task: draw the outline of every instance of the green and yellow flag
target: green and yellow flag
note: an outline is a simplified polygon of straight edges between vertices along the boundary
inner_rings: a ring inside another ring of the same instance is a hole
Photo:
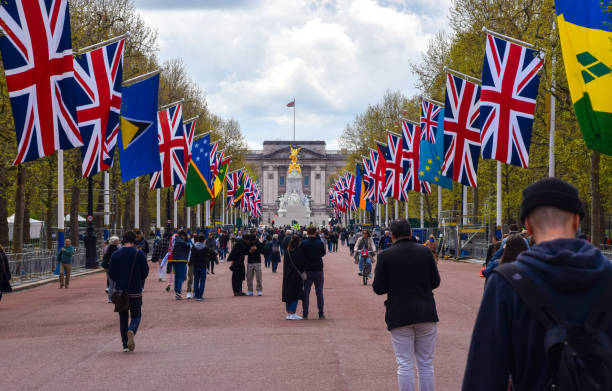
[[[557,20],[568,82],[572,100],[587,147],[612,156],[612,16],[605,13],[600,0],[555,0],[557,15]]]
[[[193,206],[212,199],[211,192],[208,182],[211,181],[210,164],[210,160],[209,135],[208,135],[194,142],[190,163],[188,168],[185,188],[186,206]]]
[[[231,159],[229,157],[220,162],[219,170],[217,175],[213,181],[213,198],[216,198],[222,192],[223,186],[225,182]]]

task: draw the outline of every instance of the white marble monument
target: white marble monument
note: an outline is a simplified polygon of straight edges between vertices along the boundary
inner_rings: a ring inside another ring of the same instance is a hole
[[[303,180],[300,166],[297,162],[298,158],[298,154],[301,148],[296,148],[290,147],[291,151],[290,156],[292,162],[289,166],[287,176],[286,192],[282,195],[278,197],[277,225],[291,225],[296,222],[301,225],[308,225],[311,221],[310,198],[304,194],[302,186]]]

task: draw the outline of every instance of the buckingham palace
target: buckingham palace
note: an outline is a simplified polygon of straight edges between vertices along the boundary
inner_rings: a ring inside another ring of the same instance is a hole
[[[297,141],[263,141],[263,150],[250,150],[247,154],[247,162],[257,173],[262,193],[262,223],[269,223],[277,217],[279,195],[286,193],[288,167],[290,163],[290,147],[301,148],[299,155],[299,163],[301,167],[303,193],[310,198],[310,207],[312,215],[312,222],[318,225],[322,224],[324,219],[332,212],[328,205],[328,189],[331,181],[330,177],[335,178],[340,170],[346,165],[346,154],[336,150],[327,150],[325,141]]]

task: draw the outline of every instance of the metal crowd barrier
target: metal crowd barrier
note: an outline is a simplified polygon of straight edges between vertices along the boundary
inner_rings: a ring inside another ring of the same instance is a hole
[[[6,253],[12,277],[10,282],[13,286],[25,283],[49,278],[53,276],[57,263],[57,250],[53,249],[33,249],[30,251],[26,251],[17,254],[13,253]],[[85,269],[85,247],[76,247],[72,262],[72,273],[78,272]]]

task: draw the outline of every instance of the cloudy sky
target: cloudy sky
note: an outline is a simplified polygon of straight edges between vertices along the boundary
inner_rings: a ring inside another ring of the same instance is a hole
[[[178,57],[183,59],[189,71],[205,92],[211,111],[223,117],[232,117],[238,120],[251,148],[259,148],[264,140],[291,139],[293,126],[293,111],[285,105],[296,97],[296,138],[303,140],[325,140],[332,149],[338,147],[338,138],[347,124],[369,104],[379,102],[386,89],[398,89],[407,95],[414,93],[414,79],[409,70],[409,62],[418,61],[430,37],[448,24],[447,15],[451,0],[161,0],[135,0],[136,6],[148,24],[158,30],[161,61]]]

